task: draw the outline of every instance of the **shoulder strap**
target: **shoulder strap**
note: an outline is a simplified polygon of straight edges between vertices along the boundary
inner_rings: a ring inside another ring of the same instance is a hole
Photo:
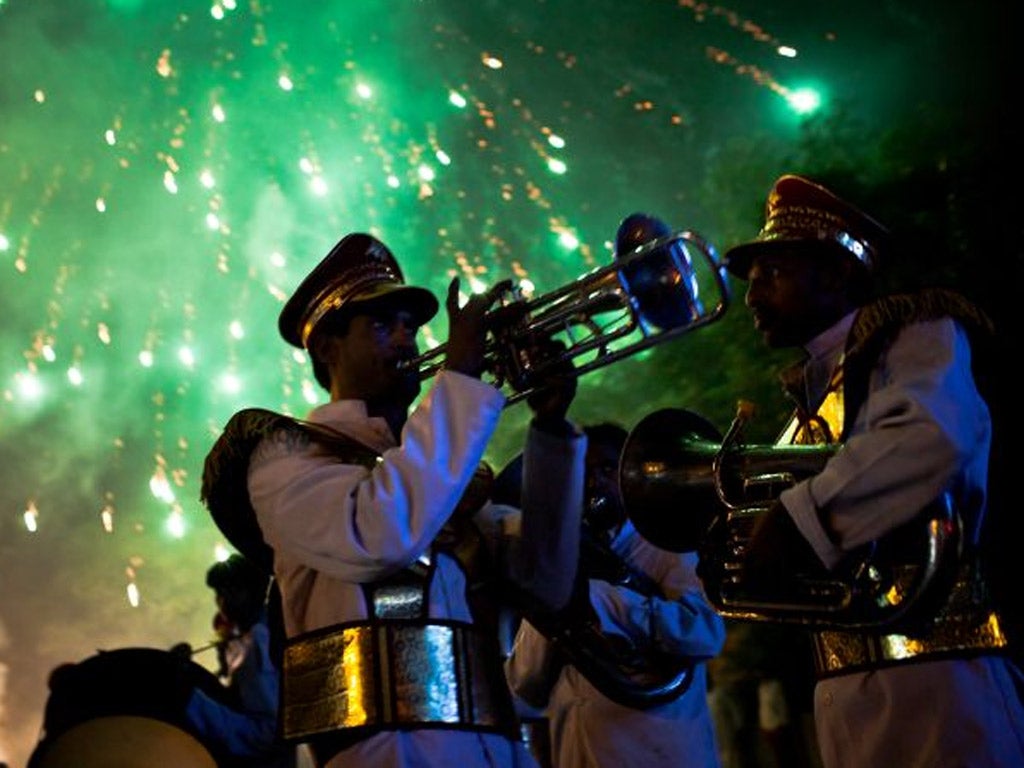
[[[949,317],[963,324],[970,333],[992,334],[994,329],[992,321],[983,311],[958,293],[947,289],[931,288],[914,293],[894,294],[883,297],[863,307],[858,313],[847,340],[843,369],[844,409],[844,429],[840,441],[845,441],[857,413],[866,399],[870,374],[880,357],[902,328],[909,324]]]
[[[249,464],[252,453],[263,438],[280,431],[300,432],[352,463],[372,466],[379,454],[351,437],[325,426],[303,421],[265,409],[251,408],[234,413],[205,459],[200,499],[208,508],[217,527],[242,554],[255,562],[268,572],[272,572],[273,552],[263,539],[248,495],[247,482]]]

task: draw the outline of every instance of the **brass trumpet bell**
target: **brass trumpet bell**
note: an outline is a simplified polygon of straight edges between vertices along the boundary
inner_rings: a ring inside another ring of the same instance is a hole
[[[686,409],[662,409],[646,416],[630,432],[620,457],[619,480],[624,504],[630,519],[640,534],[657,546],[673,552],[695,551],[699,548],[720,507],[713,479],[712,463],[704,457],[718,449],[723,437],[715,426],[702,416]]]

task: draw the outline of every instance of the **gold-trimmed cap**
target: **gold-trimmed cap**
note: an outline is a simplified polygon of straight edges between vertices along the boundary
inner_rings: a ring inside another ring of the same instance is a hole
[[[350,309],[386,298],[409,310],[418,324],[425,324],[435,315],[439,307],[436,297],[425,288],[406,285],[400,268],[392,253],[381,241],[366,233],[352,233],[343,237],[301,283],[286,303],[279,317],[279,331],[288,344],[305,349],[312,331],[323,318],[341,309]]]
[[[824,187],[801,176],[789,174],[781,177],[776,181],[766,201],[764,226],[754,240],[733,247],[726,252],[723,263],[732,274],[742,279],[747,278],[754,255],[765,250],[782,246],[791,246],[795,243],[830,242],[854,258],[870,272],[876,269],[880,245],[888,236],[888,230],[861,210],[840,198]]]

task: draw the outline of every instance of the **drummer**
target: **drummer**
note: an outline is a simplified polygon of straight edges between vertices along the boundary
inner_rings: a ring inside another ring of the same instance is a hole
[[[218,633],[219,674],[236,704],[228,706],[197,687],[191,695],[186,710],[188,721],[204,742],[234,758],[245,758],[245,765],[251,768],[295,768],[297,759],[295,747],[284,745],[277,737],[277,717],[279,682],[278,671],[270,652],[270,637],[265,608],[270,575],[242,556],[235,554],[207,569],[206,583],[214,592],[218,610],[213,623]]]

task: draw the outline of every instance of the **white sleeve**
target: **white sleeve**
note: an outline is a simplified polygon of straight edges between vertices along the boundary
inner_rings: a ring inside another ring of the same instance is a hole
[[[519,625],[511,653],[505,662],[505,672],[507,681],[512,692],[533,708],[543,709],[547,705],[550,694],[562,669],[555,646],[525,619]]]
[[[598,580],[590,580],[590,599],[603,630],[621,633],[640,645],[650,644],[664,652],[697,660],[714,657],[720,652],[725,640],[725,623],[707,600],[696,574],[696,553],[673,553],[657,550],[647,555],[644,572],[662,585],[665,597],[643,595],[629,588]],[[645,543],[646,547],[655,550],[654,546]],[[632,565],[639,567],[635,559]]]
[[[584,493],[584,462],[587,440],[583,433],[576,433],[569,437],[554,436],[530,426],[524,454],[520,541],[509,553],[511,579],[551,610],[560,609],[568,603],[571,596],[577,567]]]
[[[410,415],[398,446],[385,451],[374,468],[344,463],[292,437],[264,440],[251,460],[248,481],[250,495],[266,544],[313,569],[349,582],[364,582],[381,578],[409,564],[426,550],[457,505],[479,464],[500,417],[506,399],[495,387],[452,371],[440,371],[427,395]]]
[[[964,497],[972,484],[983,486],[991,428],[990,416],[972,378],[968,340],[964,329],[949,319],[911,324],[903,328],[872,374],[866,401],[861,407],[850,436],[819,474],[781,493],[780,499],[823,562],[832,568],[846,552],[879,537],[913,518],[917,513],[947,490],[956,490]],[[825,514],[837,542],[830,540],[818,515]]]

